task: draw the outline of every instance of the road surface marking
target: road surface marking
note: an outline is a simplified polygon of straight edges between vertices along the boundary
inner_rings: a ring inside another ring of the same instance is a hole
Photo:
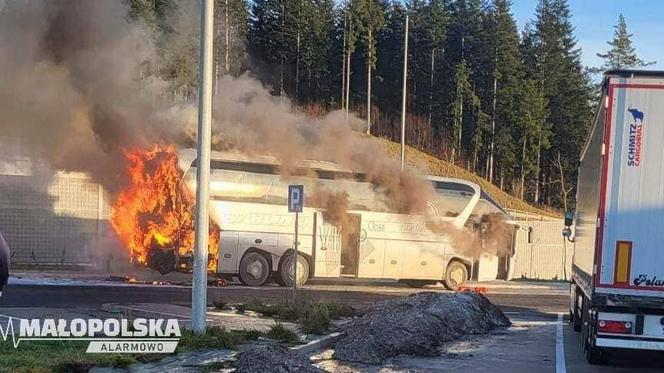
[[[559,312],[556,330],[556,373],[566,373],[566,368],[564,347],[563,328],[563,314]]]

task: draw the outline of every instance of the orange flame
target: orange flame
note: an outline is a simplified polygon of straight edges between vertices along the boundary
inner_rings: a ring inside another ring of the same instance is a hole
[[[195,198],[180,182],[183,173],[178,169],[177,155],[173,146],[158,145],[150,150],[127,151],[129,184],[119,195],[112,208],[111,224],[122,241],[131,251],[131,260],[147,266],[151,250],[174,250],[181,256],[190,255],[193,251],[195,233],[193,215]],[[216,269],[218,247],[219,227],[212,222],[210,230],[208,270]]]

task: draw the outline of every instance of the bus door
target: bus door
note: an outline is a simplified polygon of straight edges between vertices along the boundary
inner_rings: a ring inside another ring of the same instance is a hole
[[[326,220],[323,212],[317,212],[316,215],[315,233],[316,237],[315,258],[315,276],[320,277],[334,277],[347,276],[356,277],[358,273],[360,249],[361,216],[357,214],[349,214],[342,225],[334,224]]]
[[[360,250],[361,215],[355,214],[348,214],[347,222],[339,228],[339,233],[341,244],[341,256],[340,260],[341,268],[341,276],[357,277],[358,273]]]

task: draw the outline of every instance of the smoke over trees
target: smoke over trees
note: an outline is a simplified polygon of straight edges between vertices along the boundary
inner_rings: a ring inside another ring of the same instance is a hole
[[[32,156],[44,160],[54,169],[87,173],[116,197],[128,182],[126,152],[148,148],[160,143],[185,143],[194,138],[196,111],[191,88],[195,86],[195,48],[191,44],[196,38],[196,8],[193,2],[148,1],[121,3],[113,0],[72,2],[65,0],[19,1],[4,1],[0,14],[0,68],[4,72],[0,82],[0,125],[5,135],[29,140]],[[359,171],[391,211],[420,215],[425,220],[432,220],[428,208],[435,194],[431,183],[410,169],[401,170],[400,163],[390,158],[376,138],[363,135],[368,124],[355,115],[346,116],[340,109],[310,117],[292,108],[313,101],[325,106],[335,99],[316,98],[313,80],[334,70],[317,70],[312,67],[326,59],[317,60],[314,47],[324,43],[323,35],[335,35],[332,23],[321,22],[321,33],[301,32],[309,22],[294,21],[299,48],[285,50],[278,60],[278,90],[296,94],[293,100],[275,95],[262,83],[246,74],[232,77],[252,64],[244,54],[218,48],[215,60],[221,75],[214,105],[215,148],[276,156],[288,173],[288,167],[309,159],[333,162],[350,170]],[[382,32],[381,21],[367,29],[358,27],[357,50],[374,44],[373,32]],[[461,247],[475,247],[475,236],[455,231],[451,238]],[[329,216],[344,222],[345,203],[333,203],[336,210],[327,207]],[[474,115],[479,115],[481,101],[469,80],[464,92],[473,96]],[[231,25],[227,35],[220,31],[219,36],[231,46],[240,34]],[[457,228],[438,224],[434,230],[443,233]],[[224,2],[224,9],[240,11],[243,7]],[[463,126],[472,126],[475,117],[458,121]],[[311,12],[297,8],[290,18]],[[284,40],[291,42],[293,34],[284,33]],[[320,79],[314,84],[323,85],[332,82]],[[368,64],[362,64],[360,71],[367,71]],[[344,199],[338,195],[326,201]],[[289,24],[292,20],[284,18],[282,23]],[[434,38],[442,43],[442,35]],[[293,71],[292,58],[297,62]],[[469,104],[465,98],[460,105]]]
[[[591,113],[592,88],[582,66],[566,0],[540,0],[533,21],[520,36],[506,0],[415,0],[404,3],[379,0],[353,0],[338,4],[329,0],[219,0],[215,2],[215,76],[251,74],[271,89],[271,94],[290,98],[282,101],[316,116],[346,106],[366,122],[370,114],[371,134],[398,140],[400,127],[401,77],[405,15],[410,15],[407,143],[480,174],[505,190],[528,201],[556,206],[566,205],[558,180],[561,166],[566,180],[575,180],[576,165]],[[144,140],[135,126],[149,127],[150,136],[173,136],[169,122],[195,98],[197,84],[198,0],[133,0],[66,3],[60,0],[27,2],[4,0],[1,12],[0,59],[5,77],[0,83],[4,126],[14,132],[50,134],[39,139],[45,147],[59,149],[49,156],[59,167],[75,170],[69,149],[77,145],[92,163],[110,162],[100,156],[120,143],[140,145]],[[42,119],[29,122],[20,108],[29,104],[38,107],[29,114]],[[19,126],[4,125],[10,118],[13,123],[42,123]],[[218,82],[216,94],[224,94],[223,79]],[[114,173],[102,173],[96,178],[113,178]],[[61,109],[55,115],[49,111],[54,105]],[[38,85],[42,87],[35,95],[31,89]]]
[[[489,179],[503,189],[532,202],[558,206],[564,205],[560,188],[554,181],[558,174],[554,163],[559,154],[566,179],[574,180],[576,165],[591,113],[591,84],[583,69],[570,20],[571,16],[566,0],[540,0],[533,21],[520,36],[511,13],[509,0],[413,0],[405,3],[377,0],[353,0],[338,4],[325,0],[220,0],[216,4],[217,23],[215,60],[218,76],[229,74],[237,76],[249,70],[271,89],[274,95],[290,97],[292,104],[316,115],[346,106],[370,125],[372,134],[398,140],[400,124],[401,78],[405,14],[409,13],[411,25],[409,56],[407,142],[434,155],[453,162]],[[181,46],[183,28],[168,22],[183,9],[196,14],[196,0],[126,0],[131,7],[133,17],[155,28],[158,50],[162,58],[160,76],[170,83],[169,94],[175,99],[190,99],[196,94],[196,53]],[[543,108],[528,106],[532,100],[545,103]],[[196,48],[196,42],[189,42],[190,48]]]

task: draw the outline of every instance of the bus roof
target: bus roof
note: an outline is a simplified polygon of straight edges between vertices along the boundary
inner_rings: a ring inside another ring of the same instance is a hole
[[[237,152],[219,151],[211,151],[211,160],[215,160],[231,162],[257,164],[261,164],[278,166],[280,163],[276,157],[265,155],[248,155]],[[310,160],[306,160],[299,166],[301,167],[327,171],[353,173],[360,173],[341,166],[333,162]],[[187,148],[179,150],[178,155],[180,169],[185,170],[191,166],[196,159],[196,149]]]
[[[433,182],[435,188],[439,190],[450,190],[460,192],[465,192],[470,195],[479,194],[480,198],[488,202],[493,205],[506,215],[510,215],[496,202],[476,183],[464,179],[441,177],[437,176],[427,175],[426,179]],[[219,151],[211,151],[211,161],[217,161],[252,164],[259,164],[273,166],[279,166],[280,164],[276,157],[264,155],[248,155],[237,152]],[[351,169],[345,168],[335,163],[326,161],[305,160],[301,167],[315,170],[357,174],[361,175],[362,173]],[[196,149],[190,148],[178,150],[178,160],[180,169],[185,171],[194,164],[197,154]]]

